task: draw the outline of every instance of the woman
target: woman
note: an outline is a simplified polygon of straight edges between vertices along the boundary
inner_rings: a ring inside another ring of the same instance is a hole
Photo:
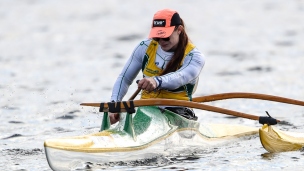
[[[141,99],[154,98],[167,98],[191,101],[193,93],[197,84],[200,72],[204,65],[204,60],[203,56],[190,41],[185,31],[185,24],[176,11],[169,9],[164,9],[155,13],[152,23],[152,28],[149,35],[149,39],[144,40],[135,48],[133,52],[116,81],[112,92],[111,101],[121,101],[127,92],[128,88],[136,77],[140,70],[143,72],[143,78],[138,82],[138,86],[142,91]],[[175,112],[189,119],[197,120],[197,118],[192,110],[184,107],[165,107],[165,109]],[[112,125],[119,120],[119,114],[115,113],[110,113],[109,117]]]

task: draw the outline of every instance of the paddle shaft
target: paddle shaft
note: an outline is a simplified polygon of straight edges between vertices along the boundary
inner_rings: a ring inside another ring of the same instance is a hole
[[[130,100],[134,100],[135,98],[141,90],[141,88],[138,88],[129,99]]]
[[[138,88],[129,99],[130,100],[134,100],[135,98],[141,90],[141,88]],[[139,84],[137,83],[141,80],[137,80],[136,83]]]

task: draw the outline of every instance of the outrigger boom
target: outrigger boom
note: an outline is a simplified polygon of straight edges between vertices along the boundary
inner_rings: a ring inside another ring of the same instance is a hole
[[[125,112],[131,114],[135,112],[135,107],[146,106],[183,106],[198,109],[214,112],[221,113],[238,117],[240,117],[259,121],[259,123],[264,124],[274,125],[281,121],[279,121],[269,116],[268,117],[262,116],[257,116],[240,112],[235,111],[217,107],[212,106],[203,104],[196,102],[180,100],[166,99],[145,99],[141,100],[127,101],[118,102],[96,103],[83,103],[80,105],[87,106],[100,107],[99,112],[110,112],[114,113]]]

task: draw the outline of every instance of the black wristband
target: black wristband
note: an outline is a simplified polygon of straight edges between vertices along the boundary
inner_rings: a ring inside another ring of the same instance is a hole
[[[157,76],[155,77],[158,82],[158,86],[155,88],[158,89],[161,87],[162,82],[162,78]]]

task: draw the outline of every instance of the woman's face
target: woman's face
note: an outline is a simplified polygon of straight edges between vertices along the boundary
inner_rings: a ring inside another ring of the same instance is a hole
[[[170,40],[165,40],[168,38],[161,39],[158,40],[159,45],[161,46],[162,50],[170,52],[174,52],[174,51],[176,48],[178,44],[179,40],[179,36],[182,30],[183,29],[181,25],[177,27],[178,28],[174,30],[172,34],[168,37],[169,39]]]

